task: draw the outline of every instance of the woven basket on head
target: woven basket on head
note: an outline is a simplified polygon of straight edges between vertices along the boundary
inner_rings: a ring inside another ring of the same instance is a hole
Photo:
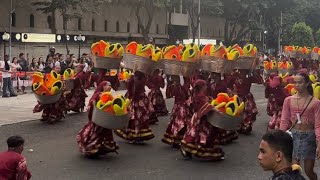
[[[62,94],[62,92],[58,93],[59,94],[48,96],[50,95],[39,95],[34,92],[34,94],[38,102],[40,102],[40,103],[45,105],[50,104],[57,103],[55,102],[59,101],[60,98]]]
[[[154,61],[148,58],[143,57],[131,54],[126,53],[125,55],[124,53],[123,61],[125,68],[135,71],[139,71],[144,73],[147,74],[152,74],[152,73],[155,69],[160,68],[157,66],[157,62]]]
[[[96,68],[103,69],[119,69],[121,61],[121,58],[116,58],[100,57],[95,57],[97,58],[93,58],[94,65]]]
[[[241,57],[238,59],[233,61],[233,69],[245,69],[249,70],[256,69],[257,62],[256,61],[257,58],[255,57]]]
[[[92,118],[92,120],[96,125],[109,129],[123,129],[127,127],[129,120],[129,115],[119,116],[112,115],[99,109],[95,106],[94,106]]]
[[[223,73],[227,73],[231,72],[233,68],[232,65],[232,61],[227,60],[225,59],[213,57],[203,57],[200,61],[200,68],[205,71],[208,72]]]
[[[195,62],[191,62],[172,60],[163,59],[159,62],[161,62],[162,66],[163,69],[165,74],[170,75],[174,75],[187,77],[191,75],[192,75],[196,68],[198,68],[197,63]]]
[[[239,129],[242,121],[242,117],[236,117],[232,116],[222,113],[214,111],[212,111],[208,116],[208,122],[212,125],[219,128],[226,130],[235,130]]]

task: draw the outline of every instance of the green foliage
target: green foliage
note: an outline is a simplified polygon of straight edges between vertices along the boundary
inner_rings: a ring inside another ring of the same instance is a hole
[[[293,35],[291,43],[292,44],[296,46],[314,46],[313,36],[311,27],[306,25],[306,23],[302,22],[298,23],[295,23],[292,29],[292,35]]]
[[[80,12],[93,12],[91,13],[99,12],[99,8],[101,4],[108,2],[110,2],[110,0],[52,0],[50,1],[40,1],[31,3],[31,5],[35,6],[37,11],[40,11],[46,14],[51,13],[53,18],[52,25],[52,33],[56,33],[56,29],[55,26],[56,22],[55,12],[59,12],[62,17],[63,21],[63,25],[64,35],[67,35],[67,29],[68,21],[74,18],[77,18],[82,17],[82,13],[77,13]],[[68,42],[66,40],[66,49],[68,55],[69,53]]]
[[[315,45],[319,47],[320,45],[320,30],[319,28],[315,35]]]

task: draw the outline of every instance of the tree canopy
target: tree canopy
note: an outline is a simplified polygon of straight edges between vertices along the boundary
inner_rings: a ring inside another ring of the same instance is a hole
[[[266,40],[267,44],[272,47],[277,47],[280,29],[282,29],[282,44],[289,44],[293,41],[294,35],[292,30],[294,25],[298,22],[305,22],[312,30],[313,39],[319,41],[316,37],[318,28],[320,30],[320,1],[310,0],[201,0],[201,12],[200,16],[207,15],[212,15],[219,16],[225,20],[224,31],[224,42],[228,45],[236,43],[241,43],[243,40],[253,42],[261,40],[261,34],[267,30]],[[77,12],[99,12],[98,8],[103,4],[117,4],[131,6],[133,15],[137,18],[140,31],[143,36],[145,41],[149,42],[150,27],[154,19],[155,12],[159,9],[165,9],[170,15],[175,7],[179,6],[180,0],[53,0],[49,1],[43,0],[43,1],[31,3],[40,11],[47,13],[60,13],[64,21],[64,29],[67,30],[66,23],[69,20],[76,17],[80,17],[82,13]],[[198,31],[199,25],[198,0],[183,0],[184,11],[188,12],[190,28],[190,32],[194,40]],[[281,13],[283,16],[283,22],[281,27]],[[168,24],[171,23],[169,18]]]
[[[294,25],[292,29],[292,33],[293,37],[291,43],[292,45],[299,46],[313,46],[314,44],[312,31],[311,27],[306,25],[306,23],[302,22],[294,24]]]

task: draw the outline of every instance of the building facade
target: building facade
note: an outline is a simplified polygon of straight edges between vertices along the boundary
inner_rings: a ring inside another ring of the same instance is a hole
[[[12,57],[17,56],[21,53],[29,54],[29,58],[33,57],[46,56],[50,47],[55,47],[57,52],[66,54],[66,43],[67,41],[70,53],[78,55],[79,51],[89,53],[91,44],[102,39],[109,42],[118,42],[125,44],[133,40],[140,42],[143,39],[133,7],[129,5],[109,4],[99,8],[96,13],[88,13],[76,12],[83,15],[79,18],[75,18],[68,21],[66,32],[67,36],[64,35],[63,20],[59,12],[45,14],[37,10],[31,3],[38,0],[30,0],[26,1],[12,0],[12,9],[14,9],[12,16],[12,33],[11,37],[12,43]],[[171,22],[169,22],[169,16],[165,9],[160,9],[155,11],[149,35],[151,42],[159,46],[164,46],[169,42],[192,38],[190,27],[190,18],[182,4],[176,8],[171,15]],[[205,16],[201,18],[201,39],[212,39],[219,40],[223,39],[224,34],[224,20],[218,17],[213,17]],[[11,10],[10,3],[11,0],[1,0],[0,13],[1,11],[0,22],[0,38],[5,32],[9,33],[10,15]],[[0,39],[1,56],[5,48],[7,55],[9,52],[9,43],[1,38]],[[52,27],[53,15],[55,18],[55,33]],[[142,17],[142,22],[147,23],[146,15]]]

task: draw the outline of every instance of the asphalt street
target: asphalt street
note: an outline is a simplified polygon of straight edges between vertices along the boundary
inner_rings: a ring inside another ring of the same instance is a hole
[[[269,117],[267,115],[265,110],[267,105],[264,96],[264,90],[263,86],[253,86],[252,91],[255,97],[259,110],[253,133],[249,136],[240,135],[240,138],[233,143],[223,147],[226,154],[226,160],[219,162],[205,162],[197,160],[188,161],[183,159],[178,150],[171,148],[162,142],[160,142],[169,120],[169,116],[159,118],[159,124],[151,127],[157,137],[147,142],[145,145],[132,145],[116,137],[115,138],[120,147],[119,154],[111,154],[99,159],[89,159],[85,158],[79,153],[75,138],[76,134],[84,125],[87,121],[87,113],[73,114],[69,115],[61,122],[51,125],[41,122],[37,120],[1,126],[0,129],[0,150],[6,150],[6,146],[5,141],[8,136],[19,134],[26,139],[25,150],[23,154],[26,156],[29,169],[32,173],[32,180],[98,180],[102,179],[129,180],[175,180],[203,179],[218,180],[264,180],[269,179],[272,173],[263,171],[257,162],[258,149],[261,137],[266,130]],[[172,110],[173,99],[169,99],[167,102],[168,109]],[[319,164],[318,162],[316,171],[320,173]]]

